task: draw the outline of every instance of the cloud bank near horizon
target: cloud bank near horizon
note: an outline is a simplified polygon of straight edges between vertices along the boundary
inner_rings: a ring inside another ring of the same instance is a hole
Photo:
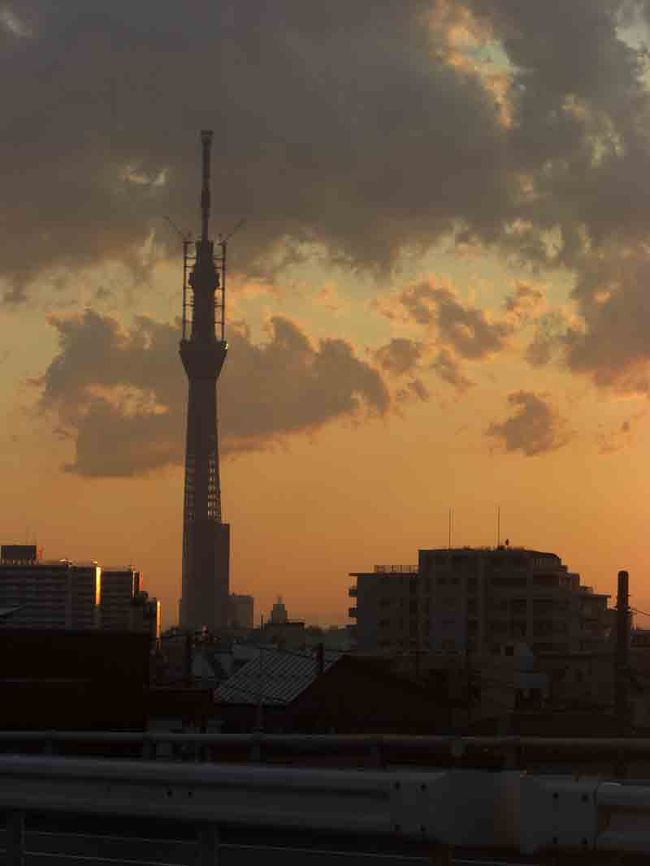
[[[187,385],[178,358],[178,331],[174,325],[139,316],[129,329],[122,328],[116,319],[88,310],[81,316],[52,317],[51,322],[58,332],[59,350],[40,380],[40,407],[55,417],[59,432],[74,442],[74,460],[64,468],[76,474],[96,477],[140,475],[162,466],[182,464],[184,444],[184,412]],[[263,449],[296,432],[316,431],[332,420],[384,415],[390,408],[390,395],[378,371],[357,357],[348,341],[327,338],[314,343],[294,321],[276,316],[269,322],[267,342],[253,343],[245,327],[233,330],[229,339],[230,355],[220,380],[220,425],[223,454]]]

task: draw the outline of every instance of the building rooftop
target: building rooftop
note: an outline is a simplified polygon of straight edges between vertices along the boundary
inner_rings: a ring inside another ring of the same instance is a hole
[[[255,658],[246,663],[235,673],[214,691],[217,702],[233,704],[257,704],[260,700],[263,705],[285,705],[290,703],[308,687],[319,676],[317,655],[313,654],[301,653],[272,649],[261,648],[261,661],[258,653]],[[323,668],[324,672],[332,667],[342,654],[337,652],[324,651]]]

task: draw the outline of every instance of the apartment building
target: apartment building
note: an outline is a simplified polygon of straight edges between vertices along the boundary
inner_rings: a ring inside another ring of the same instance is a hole
[[[149,633],[153,639],[158,639],[160,631],[160,605],[157,599],[149,597],[142,589],[142,577],[139,571],[130,566],[102,569],[97,562],[82,563],[66,560],[45,560],[40,549],[35,545],[1,545],[0,550],[0,607],[4,612],[3,622],[8,626],[48,629],[90,630],[95,629]]]
[[[510,652],[517,643],[526,643],[535,653],[596,651],[603,648],[610,626],[607,604],[609,597],[581,584],[579,575],[570,571],[557,554],[521,548],[499,547],[490,548],[423,549],[419,551],[418,564],[409,566],[376,566],[372,572],[355,572],[356,583],[348,592],[357,602],[348,612],[356,622],[355,633],[356,646],[361,651],[391,654],[421,652],[496,654]]]
[[[91,629],[99,626],[99,606],[101,587],[101,570],[97,563],[77,563],[66,560],[47,561],[40,558],[40,552],[35,545],[2,545],[0,549],[0,607],[11,611],[6,624],[13,627]]]

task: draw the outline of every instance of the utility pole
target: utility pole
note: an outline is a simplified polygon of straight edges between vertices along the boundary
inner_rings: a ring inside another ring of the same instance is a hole
[[[185,632],[184,639],[184,674],[185,684],[188,688],[192,686],[192,674],[193,640],[192,634],[189,630]]]
[[[616,641],[614,678],[615,686],[615,711],[619,736],[625,736],[629,731],[630,724],[629,713],[629,653],[630,631],[629,594],[629,575],[627,571],[619,571],[618,578],[616,612]]]
[[[263,731],[263,651],[264,647],[260,644],[258,648],[259,652],[258,659],[258,685],[257,696],[256,719],[256,729],[259,733]]]
[[[466,632],[465,639],[465,667],[466,689],[467,733],[469,734],[472,721],[472,695],[473,675],[471,663],[471,658],[469,646],[469,641]]]

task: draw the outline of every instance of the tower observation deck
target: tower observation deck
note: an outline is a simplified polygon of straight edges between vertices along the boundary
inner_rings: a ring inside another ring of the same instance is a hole
[[[180,605],[180,626],[190,631],[207,627],[212,631],[226,626],[228,618],[230,526],[222,522],[217,421],[217,381],[221,372],[228,348],[225,338],[225,292],[226,244],[223,240],[216,245],[209,238],[210,198],[210,159],[212,132],[203,130],[201,134],[203,165],[201,201],[201,238],[195,242],[184,241],[182,337],[179,352],[188,380],[188,390],[184,500],[182,566],[182,595]]]

